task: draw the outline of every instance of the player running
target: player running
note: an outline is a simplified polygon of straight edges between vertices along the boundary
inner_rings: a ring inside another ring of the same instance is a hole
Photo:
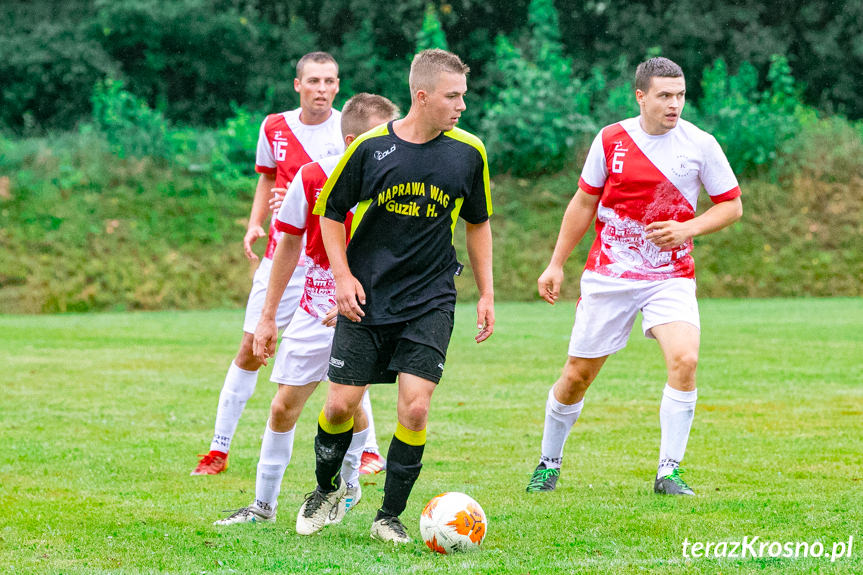
[[[221,525],[275,520],[278,495],[285,470],[291,459],[296,422],[309,396],[326,376],[335,323],[335,313],[326,314],[335,308],[335,283],[321,238],[319,217],[311,213],[317,197],[341,156],[331,156],[302,167],[289,187],[275,221],[276,230],[285,234],[275,250],[266,298],[254,338],[254,354],[264,366],[276,347],[279,296],[292,278],[305,234],[305,284],[299,307],[283,334],[275,359],[271,380],[280,384],[271,404],[270,417],[264,433],[257,470],[255,498],[251,504],[214,523]],[[345,144],[349,145],[358,135],[398,117],[398,109],[385,97],[358,93],[346,103],[342,111],[341,126]],[[347,487],[342,503],[328,521],[337,523],[362,497],[358,480],[360,456],[369,431],[363,409],[360,405],[353,414],[357,422],[341,471],[342,480]],[[349,230],[351,218],[347,217],[345,226]]]
[[[583,407],[583,397],[609,355],[624,349],[637,313],[641,311],[644,336],[657,340],[666,360],[668,378],[660,405],[661,440],[658,470],[654,484],[655,493],[694,495],[693,490],[681,479],[679,465],[683,457],[693,419],[697,394],[695,376],[699,349],[700,327],[691,249],[693,237],[718,231],[742,217],[739,185],[720,146],[713,137],[680,118],[685,99],[685,80],[680,66],[665,58],[652,58],[636,67],[635,92],[641,115],[603,128],[589,150],[577,191],[566,210],[551,261],[538,280],[539,294],[551,305],[557,301],[563,279],[563,265],[596,216],[596,237],[586,261],[566,365],[548,395],[540,461],[527,487],[528,492],[550,491],[555,488],[560,472],[564,444]],[[703,185],[714,205],[695,218],[696,200]]]
[[[308,535],[321,530],[338,511],[346,486],[339,474],[355,428],[354,413],[368,384],[398,382],[397,427],[389,448],[383,502],[370,529],[372,537],[397,544],[411,541],[399,519],[421,468],[430,398],[442,374],[453,324],[456,295],[454,276],[460,267],[452,243],[455,224],[460,215],[466,222],[468,251],[479,291],[477,343],[486,340],[493,332],[492,236],[488,218],[492,211],[485,149],[477,137],[454,127],[464,109],[467,67],[456,55],[442,50],[425,50],[414,57],[410,71],[411,109],[405,118],[383,125],[357,139],[350,147],[325,186],[313,212],[321,217],[323,239],[336,281],[336,297],[339,313],[329,365],[330,384],[326,404],[320,415],[315,445],[317,486],[302,505],[297,518],[297,533]],[[345,221],[352,206],[357,206],[351,227],[351,241],[345,249]]]
[[[251,249],[255,241],[265,235],[262,224],[270,209],[278,209],[286,189],[301,166],[308,162],[343,153],[344,147],[340,125],[340,112],[331,107],[339,88],[338,67],[333,57],[326,52],[311,52],[297,62],[294,86],[300,97],[300,108],[267,116],[260,128],[256,157],[256,172],[260,173],[244,243],[245,254],[251,261],[259,258]],[[230,444],[246,403],[254,391],[261,362],[253,353],[253,334],[263,306],[274,252],[281,235],[272,220],[265,254],[255,274],[247,305],[240,348],[228,370],[219,399],[214,432],[209,452],[203,455],[191,475],[213,475],[223,472],[227,467]],[[289,323],[299,302],[305,277],[301,262],[297,267],[280,302],[276,316],[277,327],[281,330]]]

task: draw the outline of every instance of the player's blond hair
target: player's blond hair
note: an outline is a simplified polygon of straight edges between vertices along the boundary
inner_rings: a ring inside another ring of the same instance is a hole
[[[398,108],[395,104],[385,97],[378,95],[366,93],[358,93],[348,100],[343,107],[341,113],[341,129],[343,137],[351,136],[355,137],[375,127],[375,121],[382,120],[388,121],[399,117],[400,113]]]
[[[645,93],[649,91],[651,81],[653,77],[683,77],[684,75],[682,68],[670,59],[662,57],[654,57],[643,62],[637,66],[635,77],[635,88]]]
[[[447,72],[467,75],[470,69],[456,54],[440,49],[428,49],[415,54],[410,68],[409,83],[412,99],[416,96],[417,91],[422,90],[430,92],[434,90],[439,76],[442,72]]]
[[[319,51],[308,53],[301,57],[296,66],[296,78],[302,80],[302,76],[305,65],[310,62],[321,63],[331,63],[335,65],[337,75],[338,73],[338,64],[333,56],[327,52]]]

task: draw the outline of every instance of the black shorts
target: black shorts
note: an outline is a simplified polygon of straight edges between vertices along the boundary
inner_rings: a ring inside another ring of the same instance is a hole
[[[449,341],[453,330],[454,312],[437,309],[433,309],[416,318],[398,323],[381,325],[366,325],[361,322],[355,323],[343,317],[339,318],[336,325],[328,374],[329,379],[335,383],[359,386],[377,383],[394,383],[399,372],[413,375],[438,383],[442,375]]]

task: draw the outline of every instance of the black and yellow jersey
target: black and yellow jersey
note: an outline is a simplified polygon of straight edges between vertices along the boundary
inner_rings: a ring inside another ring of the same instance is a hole
[[[432,309],[454,310],[456,295],[454,277],[458,264],[452,241],[458,216],[473,224],[485,222],[492,212],[486,153],[481,140],[458,127],[422,144],[409,143],[396,136],[390,121],[364,134],[352,143],[326,183],[313,210],[315,214],[343,222],[351,209],[356,205],[347,252],[348,263],[353,274],[361,283],[366,295],[364,324],[378,325],[413,319]]]

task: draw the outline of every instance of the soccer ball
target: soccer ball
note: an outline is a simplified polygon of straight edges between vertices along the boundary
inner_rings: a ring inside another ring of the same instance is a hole
[[[443,554],[448,554],[459,551],[466,551],[478,548],[486,535],[487,521],[484,511],[476,501],[464,493],[456,492],[445,492],[431,499],[423,509],[420,519],[420,532],[427,546],[434,551]]]

